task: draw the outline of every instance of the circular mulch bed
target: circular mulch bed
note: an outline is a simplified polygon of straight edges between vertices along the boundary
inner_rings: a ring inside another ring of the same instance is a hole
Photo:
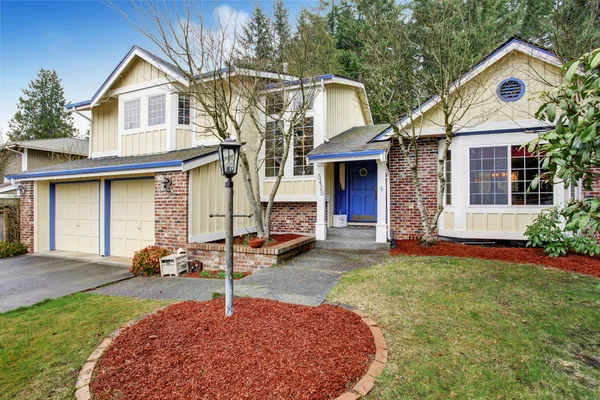
[[[418,241],[412,241],[404,240],[397,242],[397,246],[391,250],[391,255],[439,256],[446,256],[472,258],[478,258],[524,264],[532,264],[561,269],[567,271],[575,272],[593,276],[600,278],[600,257],[591,257],[580,255],[572,254],[562,257],[553,258],[546,255],[542,248],[504,247],[487,247],[476,245],[469,245],[440,241],[436,246],[426,247],[421,246]]]
[[[229,318],[224,317],[224,298],[207,302],[185,302],[172,305],[128,328],[117,336],[98,363],[95,380],[90,385],[94,398],[153,399],[325,399],[334,398],[343,393],[364,375],[375,354],[375,344],[370,330],[357,314],[337,306],[323,305],[316,307],[292,305],[264,299],[235,299],[235,315]]]

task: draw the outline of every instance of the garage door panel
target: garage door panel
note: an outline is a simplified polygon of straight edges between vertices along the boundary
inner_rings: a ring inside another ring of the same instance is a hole
[[[132,180],[130,181],[116,181],[111,184],[112,197],[111,202],[111,255],[132,257],[136,251],[154,243],[154,180]]]
[[[99,184],[96,182],[86,183],[57,184],[55,191],[55,204],[56,208],[55,227],[55,249],[60,250],[81,252],[98,253],[99,249]]]

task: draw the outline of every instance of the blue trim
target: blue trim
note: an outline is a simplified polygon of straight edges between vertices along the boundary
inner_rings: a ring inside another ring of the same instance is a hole
[[[79,107],[89,105],[91,104],[92,100],[86,100],[84,101],[79,101],[81,102],[67,104],[65,107],[66,109],[70,109]]]
[[[50,217],[49,224],[49,250],[54,252],[55,248],[55,230],[56,208],[56,189],[54,183],[50,183],[50,200],[49,219]]]
[[[104,183],[104,227],[104,256],[110,256],[110,231],[111,199],[111,180],[105,180]]]
[[[498,130],[470,131],[472,132],[458,132],[455,136],[467,136],[471,135],[492,134],[514,133],[529,132],[542,132],[554,129],[553,125],[546,127],[541,127],[521,128],[517,128]]]
[[[347,152],[341,153],[325,154],[309,156],[308,157],[309,160],[327,159],[332,158],[339,158],[357,156],[379,155],[384,153],[385,150],[367,150],[369,151],[355,152]]]
[[[7,179],[22,179],[42,177],[49,177],[70,175],[96,173],[100,172],[123,171],[141,169],[158,168],[176,166],[183,166],[183,160],[175,160],[173,161],[138,164],[134,164],[102,167],[81,169],[66,170],[25,174],[6,175]]]
[[[522,98],[525,93],[526,89],[525,83],[521,80],[517,78],[511,77],[513,78],[507,78],[500,82],[498,86],[496,91],[497,95],[502,101],[507,102],[514,102]],[[510,81],[514,81],[520,84],[520,91],[516,97],[512,98],[507,98],[501,93],[501,89],[503,85]]]

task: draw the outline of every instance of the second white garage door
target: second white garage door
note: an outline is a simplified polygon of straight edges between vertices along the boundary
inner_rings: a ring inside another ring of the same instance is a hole
[[[111,247],[110,254],[115,256],[132,257],[134,252],[154,243],[154,179],[134,180],[115,181],[111,183]]]

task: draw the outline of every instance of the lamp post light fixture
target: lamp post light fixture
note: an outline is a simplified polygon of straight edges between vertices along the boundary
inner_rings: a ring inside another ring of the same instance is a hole
[[[227,178],[225,182],[227,207],[225,217],[225,250],[226,272],[225,286],[226,308],[225,313],[227,317],[233,315],[233,185],[232,178],[237,174],[240,146],[234,139],[229,137],[219,144],[218,152],[221,170],[222,175]]]

